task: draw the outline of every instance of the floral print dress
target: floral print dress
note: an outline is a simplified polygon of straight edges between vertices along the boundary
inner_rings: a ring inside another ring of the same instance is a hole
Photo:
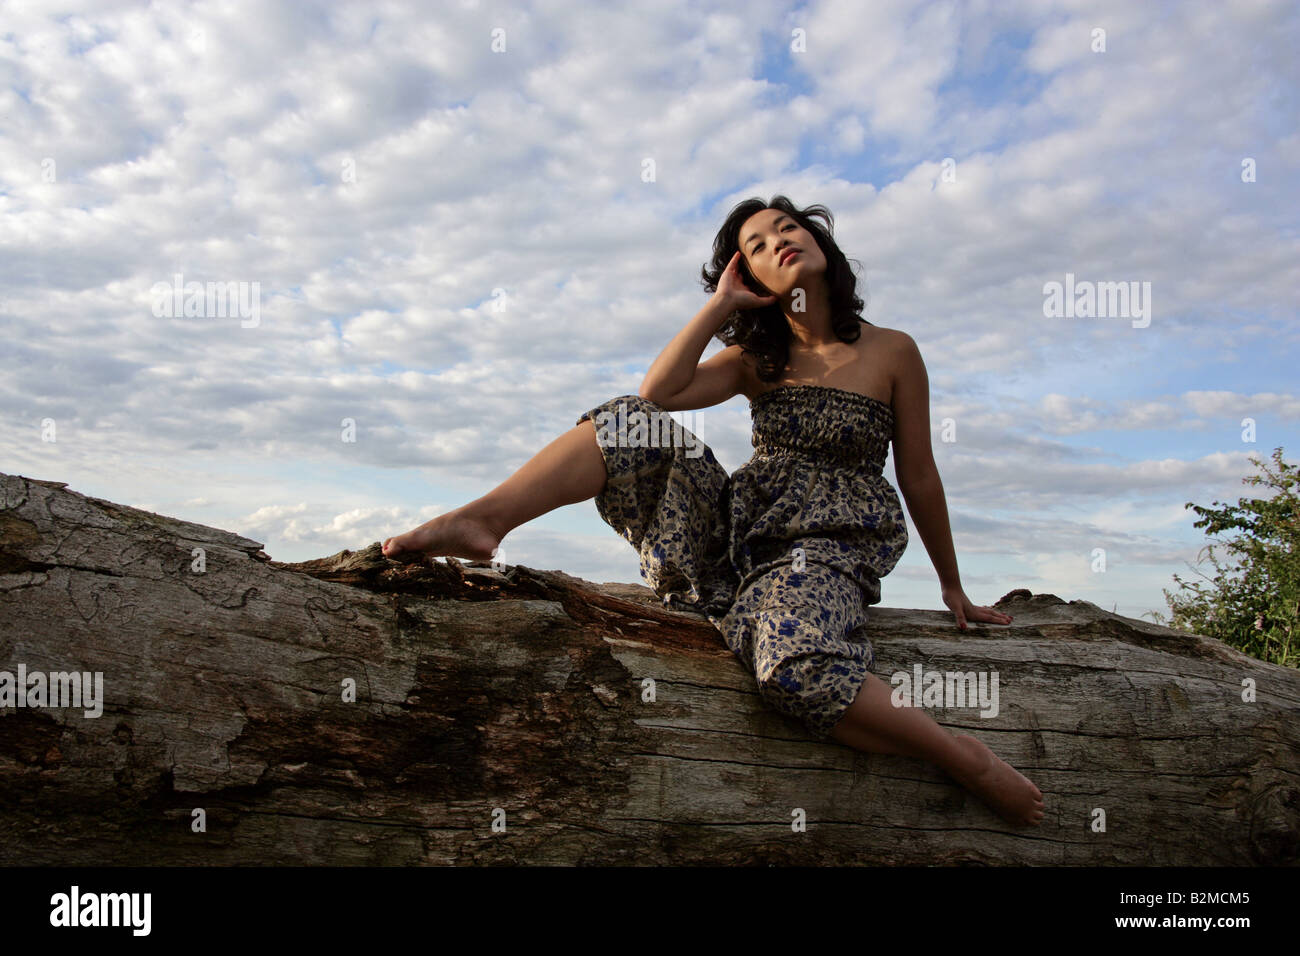
[[[595,500],[600,517],[638,550],[642,577],[669,608],[694,610],[708,617],[742,665],[755,677],[760,696],[779,711],[800,721],[816,738],[825,739],[856,696],[875,659],[871,643],[858,632],[866,619],[866,608],[881,601],[880,580],[896,566],[907,545],[908,533],[897,493],[882,473],[893,428],[892,407],[863,393],[821,385],[781,385],[750,401],[754,455],[729,476],[709,448],[652,401],[633,394],[614,397],[582,414],[577,422],[592,419],[607,469],[607,483]]]

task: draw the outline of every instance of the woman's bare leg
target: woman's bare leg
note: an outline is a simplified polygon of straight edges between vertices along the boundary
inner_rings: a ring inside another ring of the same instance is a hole
[[[391,557],[406,553],[424,552],[432,556],[447,555],[488,561],[502,539],[511,529],[558,507],[592,498],[603,490],[607,476],[603,454],[597,442],[595,424],[588,418],[552,441],[511,476],[486,495],[433,519],[406,533],[387,539],[383,545],[384,554]]]
[[[1038,825],[1044,817],[1042,794],[1034,784],[999,758],[974,736],[951,734],[919,707],[895,707],[891,699],[891,687],[873,674],[869,674],[854,701],[831,731],[831,736],[838,741],[863,751],[908,756],[934,763],[983,801],[1008,822],[1024,825]]]

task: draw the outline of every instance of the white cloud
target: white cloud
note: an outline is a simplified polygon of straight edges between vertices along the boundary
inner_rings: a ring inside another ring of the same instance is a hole
[[[755,3],[742,15],[724,5],[659,4],[635,10],[582,6],[490,10],[479,5],[234,4],[216,8],[74,3],[58,18],[38,4],[8,3],[0,67],[0,332],[7,374],[0,381],[0,468],[149,500],[172,513],[265,538],[273,557],[295,560],[377,539],[489,490],[597,401],[635,391],[647,366],[705,301],[697,279],[718,225],[735,200],[778,193],[831,207],[844,252],[860,264],[869,321],[910,332],[921,346],[931,378],[931,422],[954,418],[958,442],[935,445],[960,545],[983,561],[1033,546],[1050,555],[1042,570],[1073,575],[1072,554],[1094,534],[1117,536],[1155,562],[1193,544],[1175,516],[1183,501],[1238,494],[1252,467],[1236,434],[1242,416],[1258,419],[1261,447],[1295,442],[1295,291],[1300,285],[1293,188],[1300,166],[1295,114],[1297,9],[1286,3],[1137,5],[1113,3]],[[1155,314],[1145,330],[1121,320],[1044,320],[1042,285],[1070,273],[1085,279],[1151,281]],[[154,317],[149,288],[179,272],[188,280],[260,283],[260,320]],[[635,571],[635,555],[612,533],[597,547],[585,532],[518,528],[537,562]],[[748,410],[736,401],[699,413],[709,441],[730,469],[749,456]],[[1107,53],[1088,48],[1096,25],[1107,29]],[[793,29],[805,30],[807,52],[788,53]],[[1257,161],[1257,182],[1240,181],[1242,158]],[[45,418],[58,423],[58,443],[40,440]],[[505,29],[506,52],[492,52],[493,29]],[[945,158],[955,159],[956,182],[942,181]],[[354,420],[357,441],[343,441],[342,420]]]

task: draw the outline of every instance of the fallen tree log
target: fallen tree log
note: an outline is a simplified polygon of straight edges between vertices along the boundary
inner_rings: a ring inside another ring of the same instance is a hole
[[[869,629],[880,677],[923,670],[998,674],[997,715],[967,705],[934,709],[941,724],[979,737],[1044,791],[1047,819],[1035,829],[1007,825],[932,765],[812,740],[798,723],[769,708],[705,617],[666,610],[649,588],[591,583],[557,572],[435,559],[400,565],[371,548],[293,565],[269,560],[258,541],[78,494],[62,484],[0,474],[0,670],[27,700],[0,707],[0,856],[6,864],[65,865],[724,864],[1294,865],[1300,819],[1300,674],[1252,658],[1214,640],[1109,613],[1090,603],[1016,590],[998,602],[1014,624],[956,630],[950,612],[872,608]],[[54,686],[69,673],[103,674],[98,702],[55,707]],[[45,706],[17,681],[18,669],[50,676]]]

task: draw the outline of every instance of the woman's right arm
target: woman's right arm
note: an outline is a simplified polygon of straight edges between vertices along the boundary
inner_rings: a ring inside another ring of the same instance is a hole
[[[769,305],[777,301],[776,296],[756,294],[746,287],[738,270],[741,253],[737,251],[720,277],[715,293],[700,311],[673,339],[650,367],[639,391],[640,396],[655,402],[670,411],[709,407],[724,402],[743,390],[742,347],[738,344],[730,346],[704,363],[698,362],[705,347],[732,312]]]
[[[699,359],[708,343],[734,308],[724,296],[716,292],[701,310],[669,343],[649,368],[638,394],[671,411],[708,407],[726,401],[740,391],[739,345],[731,346],[701,364]]]

